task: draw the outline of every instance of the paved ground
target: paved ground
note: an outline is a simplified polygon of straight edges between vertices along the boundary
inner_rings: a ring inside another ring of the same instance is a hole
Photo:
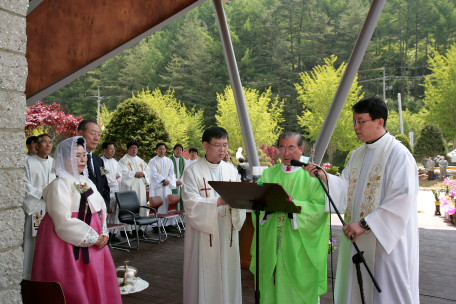
[[[455,283],[456,279],[456,227],[441,217],[436,217],[431,214],[420,212],[418,214],[420,231],[420,296],[422,304],[447,303],[456,303]],[[182,303],[183,238],[171,237],[160,245],[155,244],[141,243],[139,251],[134,251],[129,253],[117,250],[112,250],[113,258],[116,266],[122,265],[125,259],[129,259],[129,264],[138,268],[140,277],[149,282],[150,287],[142,292],[128,295],[122,297],[125,304],[166,303]],[[254,286],[253,275],[247,270],[242,270],[243,303],[254,303]],[[328,293],[321,297],[321,304],[327,304],[332,303],[331,271],[330,258],[328,258]],[[335,215],[332,219],[334,233],[341,235],[341,226]],[[333,256],[333,263],[334,275],[337,265],[337,251]],[[430,204],[421,203],[426,211],[432,210]],[[152,236],[151,231],[147,234]]]

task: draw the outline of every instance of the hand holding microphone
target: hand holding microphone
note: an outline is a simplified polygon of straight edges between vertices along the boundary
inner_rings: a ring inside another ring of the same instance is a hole
[[[300,166],[305,170],[309,172],[310,176],[315,177],[316,179],[315,173],[318,169],[319,173],[320,178],[327,183],[326,176],[323,172],[323,169],[320,167],[314,164],[309,162],[307,164],[294,159],[289,163],[293,166]]]

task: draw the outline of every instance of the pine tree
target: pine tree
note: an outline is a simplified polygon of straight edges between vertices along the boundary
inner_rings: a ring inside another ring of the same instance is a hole
[[[426,124],[422,129],[418,138],[413,148],[413,154],[415,158],[420,163],[423,157],[434,157],[438,155],[446,155],[446,149],[444,140],[443,135],[440,129],[437,125],[433,124]]]
[[[147,102],[139,100],[128,99],[121,103],[113,113],[109,122],[102,132],[101,142],[108,141],[113,141],[116,148],[116,153],[115,158],[119,159],[126,154],[126,144],[130,141],[137,141],[139,145],[139,149],[138,156],[147,162],[155,155],[155,145],[159,142],[164,142],[169,144],[170,139],[163,120],[158,115]],[[100,144],[97,153],[101,152]]]

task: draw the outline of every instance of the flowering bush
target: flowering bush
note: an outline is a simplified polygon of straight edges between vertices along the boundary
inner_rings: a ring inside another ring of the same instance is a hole
[[[336,241],[335,237],[339,236],[338,235],[338,234],[334,235],[330,235],[329,239],[328,250],[328,254],[330,254],[330,253],[335,251],[337,249],[336,245]]]
[[[265,144],[261,144],[259,148],[272,160],[270,161],[272,165],[275,165],[276,161],[277,156],[278,158],[279,153],[277,148],[272,146],[266,146]]]
[[[443,192],[447,194],[442,198],[441,199],[441,207],[447,214],[452,215],[456,213],[456,205],[455,201],[456,193],[456,181],[452,179],[448,178],[444,178],[444,184],[446,187]]]
[[[331,164],[329,163],[324,163],[322,166],[322,167],[327,173],[335,175],[339,171],[339,167],[331,166]]]

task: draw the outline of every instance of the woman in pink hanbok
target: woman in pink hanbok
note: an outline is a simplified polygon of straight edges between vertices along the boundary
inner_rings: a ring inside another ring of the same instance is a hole
[[[106,209],[104,201],[94,184],[88,179],[87,162],[84,137],[76,136],[61,142],[56,149],[52,171],[58,177],[43,191],[43,198],[46,203],[46,213],[41,223],[37,233],[32,272],[32,280],[41,281],[55,281],[61,283],[67,304],[113,304],[122,303],[115,267],[109,250],[106,246],[108,238],[106,222]]]

